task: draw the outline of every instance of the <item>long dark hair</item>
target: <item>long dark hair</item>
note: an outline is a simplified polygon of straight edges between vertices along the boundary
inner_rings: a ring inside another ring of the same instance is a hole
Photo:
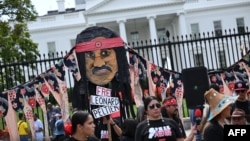
[[[90,114],[91,113],[89,113],[85,111],[78,111],[74,112],[71,119],[72,129],[72,134],[76,133],[77,125],[79,124],[83,125],[87,120]]]
[[[111,80],[111,84],[108,84],[102,87],[112,87],[111,96],[114,97],[118,97],[120,100],[120,105],[121,115],[126,116],[124,115],[130,116],[131,113],[134,118],[135,114],[132,105],[133,105],[131,93],[130,79],[129,66],[127,59],[126,52],[126,50],[124,46],[120,46],[122,47],[118,47],[114,48],[116,55],[117,63],[118,67],[118,71],[114,79]],[[79,68],[81,76],[81,80],[77,81],[75,79],[75,83],[73,91],[72,104],[73,108],[81,109],[90,111],[90,106],[88,100],[90,94],[95,94],[96,92],[96,87],[97,85],[89,81],[86,75],[85,54],[86,53],[82,52],[76,54],[77,56]],[[119,37],[116,33],[109,29],[104,27],[93,26],[86,29],[77,35],[76,42],[76,44],[89,41],[98,37],[102,37],[109,38]],[[125,107],[127,108],[127,112],[125,114]],[[120,97],[119,93],[121,93],[123,97]]]

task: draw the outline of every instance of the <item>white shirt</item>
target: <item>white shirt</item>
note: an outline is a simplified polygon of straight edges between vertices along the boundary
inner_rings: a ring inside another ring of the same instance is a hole
[[[38,120],[34,121],[34,125],[36,138],[36,141],[43,141],[43,131],[39,131],[41,132],[37,132],[40,130],[41,127],[42,129],[43,130],[43,125],[40,119],[36,119]]]

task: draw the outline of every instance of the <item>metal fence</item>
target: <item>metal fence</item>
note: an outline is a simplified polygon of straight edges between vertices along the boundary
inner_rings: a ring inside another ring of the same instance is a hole
[[[128,45],[136,51],[140,55],[146,59],[151,61],[160,66],[176,72],[181,72],[182,69],[187,68],[201,66],[205,66],[209,71],[220,70],[226,69],[242,58],[243,55],[249,50],[250,44],[250,33],[247,28],[239,32],[234,29],[221,32],[202,33],[197,35],[188,35],[184,36],[170,37],[169,32],[166,33],[166,38],[156,40],[152,41],[139,41],[135,43],[128,43]],[[20,84],[22,84],[28,81],[33,77],[37,76],[49,69],[60,60],[68,53],[66,52],[61,52],[49,57],[46,55],[41,55],[36,61],[32,62],[22,62],[11,64],[4,64],[0,61],[0,70],[1,68],[0,77],[0,90],[9,89]],[[72,88],[74,84],[73,83],[73,78],[71,72],[66,72],[66,79],[68,88]],[[15,75],[14,74],[18,67],[21,71],[19,76],[23,78],[21,79]],[[69,91],[69,95],[71,95],[72,91]]]
[[[127,43],[133,49],[140,55],[146,59],[151,61],[160,66],[176,72],[181,72],[182,69],[193,67],[201,66],[205,66],[209,71],[226,69],[241,59],[244,54],[249,50],[250,44],[250,33],[247,28],[243,31],[237,33],[235,29],[231,30],[225,30],[222,34],[208,33],[204,33],[196,35],[189,35],[183,36],[171,37],[167,31],[166,38],[156,40],[152,41],[139,41],[135,43]],[[0,90],[8,89],[12,87],[29,81],[32,77],[37,76],[49,69],[60,60],[68,53],[66,52],[59,52],[50,57],[44,54],[39,56],[37,60],[33,62],[20,62],[12,64],[4,64],[0,61],[0,68],[1,70],[0,75],[0,79],[4,82],[0,82]],[[71,74],[68,71],[66,74],[66,80],[69,88],[73,88],[73,79]],[[14,75],[17,68],[21,68],[22,72],[19,72],[23,78],[23,79],[18,78]],[[9,69],[8,74],[4,73]]]
[[[248,27],[245,28],[247,29],[241,30],[238,33],[236,29],[231,29],[219,32],[204,33],[198,34],[173,37],[170,37],[169,32],[166,33],[166,38],[156,40],[152,41],[142,41],[130,44],[129,45],[147,60],[150,60],[159,66],[178,72],[181,72],[182,69],[193,67],[204,66],[210,71],[215,70],[221,70],[225,69],[229,67],[241,59],[244,54],[249,50],[250,44],[250,32],[248,31]]]

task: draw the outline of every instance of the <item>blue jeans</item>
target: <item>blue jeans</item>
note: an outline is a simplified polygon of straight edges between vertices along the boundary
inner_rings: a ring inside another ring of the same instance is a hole
[[[20,141],[28,141],[28,135],[20,135]]]

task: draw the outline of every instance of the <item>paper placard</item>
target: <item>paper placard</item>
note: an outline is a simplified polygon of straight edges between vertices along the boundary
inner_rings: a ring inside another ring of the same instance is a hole
[[[90,100],[90,104],[93,105],[108,106],[115,106],[119,107],[120,103],[119,104],[119,99],[117,97],[113,97],[99,96],[91,95]]]
[[[111,114],[119,111],[119,106],[102,106],[104,107],[97,108],[92,110],[92,113],[95,119],[108,115],[110,115]]]

